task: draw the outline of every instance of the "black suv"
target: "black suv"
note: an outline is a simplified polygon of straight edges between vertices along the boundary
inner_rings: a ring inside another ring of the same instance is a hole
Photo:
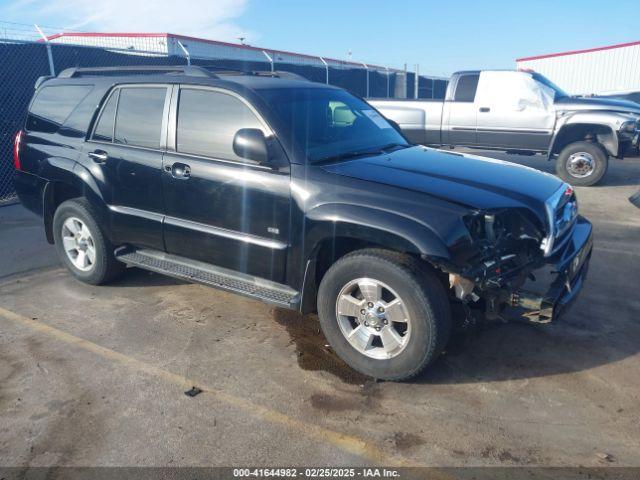
[[[23,130],[15,136],[16,189],[24,206],[43,216],[46,234],[73,275],[86,283],[99,284],[113,280],[127,264],[232,291],[305,313],[317,311],[323,331],[334,350],[354,369],[380,379],[407,379],[417,374],[443,351],[452,327],[452,309],[461,321],[476,319],[480,311],[489,320],[518,316],[543,324],[552,320],[573,300],[583,284],[592,248],[592,225],[578,214],[574,190],[556,177],[510,163],[413,146],[369,104],[344,90],[276,74],[211,72],[197,67],[70,69],[40,80]]]

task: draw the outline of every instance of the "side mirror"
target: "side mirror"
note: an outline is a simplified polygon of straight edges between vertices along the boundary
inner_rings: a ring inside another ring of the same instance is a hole
[[[268,160],[268,149],[266,139],[262,130],[254,128],[245,128],[237,131],[233,140],[233,150],[235,154],[242,158],[252,160],[260,164],[265,164]]]

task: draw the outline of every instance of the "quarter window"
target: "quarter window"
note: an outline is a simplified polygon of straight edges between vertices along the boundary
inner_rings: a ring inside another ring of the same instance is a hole
[[[166,91],[166,88],[151,87],[129,88],[120,88],[116,118],[114,142],[118,144],[129,145],[151,148],[159,148]]]
[[[264,128],[256,116],[247,105],[237,98],[231,95],[218,92],[193,89],[182,89],[180,92],[177,125],[177,151],[179,152],[216,158],[247,162],[233,153],[233,140],[237,131],[243,128]]]
[[[472,74],[470,75],[462,75],[458,80],[456,87],[454,98],[454,102],[473,102],[475,98],[477,88],[479,79],[479,74]]]
[[[92,90],[92,86],[80,85],[74,86],[57,86],[43,87],[38,93],[34,100],[28,115],[27,120],[26,129],[30,131],[50,133],[55,133],[79,104],[88,94]]]
[[[115,116],[119,92],[117,89],[109,98],[102,111],[98,122],[92,137],[95,140],[110,142],[113,142],[113,136]]]

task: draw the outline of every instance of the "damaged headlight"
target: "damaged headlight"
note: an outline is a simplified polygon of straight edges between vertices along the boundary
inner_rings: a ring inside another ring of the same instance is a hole
[[[543,235],[539,226],[533,221],[529,217],[526,213],[516,209],[507,209],[498,211],[478,211],[465,217],[464,221],[470,236],[479,246],[492,248],[499,246],[505,242],[518,241],[531,241],[540,242]]]

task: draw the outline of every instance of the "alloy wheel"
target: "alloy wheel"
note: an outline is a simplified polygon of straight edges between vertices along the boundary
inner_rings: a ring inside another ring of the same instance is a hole
[[[69,217],[64,222],[62,228],[62,240],[64,251],[71,262],[77,269],[85,272],[90,270],[94,267],[96,259],[96,249],[92,234],[84,222],[76,217]]]
[[[336,315],[341,332],[352,347],[365,356],[376,359],[389,359],[397,356],[404,350],[408,343],[411,335],[411,321],[405,303],[397,293],[387,285],[377,280],[369,278],[360,278],[351,281],[342,288],[336,300]]]

